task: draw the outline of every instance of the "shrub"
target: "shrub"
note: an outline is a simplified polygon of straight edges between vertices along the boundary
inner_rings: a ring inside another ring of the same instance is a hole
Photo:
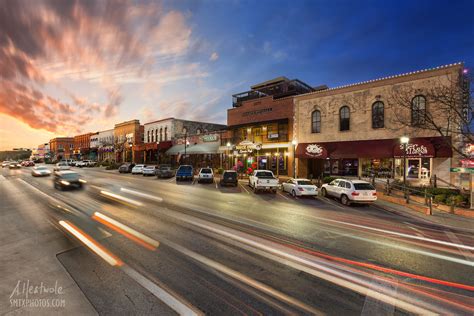
[[[337,177],[327,176],[323,178],[323,183],[329,183],[336,179],[337,179]]]
[[[116,163],[110,163],[110,164],[106,166],[106,170],[111,170],[118,169],[120,165]]]
[[[446,200],[446,195],[444,194],[439,194],[434,196],[434,202],[440,204],[440,203],[444,204]]]
[[[223,168],[218,168],[217,173],[218,174],[223,174],[224,170]]]
[[[447,201],[446,201],[448,205],[453,206],[461,206],[465,203],[465,199],[464,196],[459,194],[460,195],[452,195],[448,197]]]

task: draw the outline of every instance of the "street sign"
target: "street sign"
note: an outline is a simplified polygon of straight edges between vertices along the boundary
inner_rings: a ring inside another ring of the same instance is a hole
[[[474,173],[474,168],[450,168],[450,172],[457,173]]]

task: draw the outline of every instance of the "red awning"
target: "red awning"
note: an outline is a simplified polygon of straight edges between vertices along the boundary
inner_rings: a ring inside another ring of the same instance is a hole
[[[403,157],[403,151],[399,139],[384,139],[380,140],[353,141],[337,142],[311,143],[299,143],[296,149],[296,158],[309,158],[324,159],[328,157],[332,159],[353,158],[373,158],[377,159],[384,158]],[[416,138],[410,139],[406,157],[452,157],[452,151],[449,138],[436,137]]]
[[[133,150],[136,151],[155,150],[157,150],[164,151],[168,149],[172,146],[172,142],[170,141],[161,141],[163,142],[155,143],[148,143],[137,145],[133,145]]]

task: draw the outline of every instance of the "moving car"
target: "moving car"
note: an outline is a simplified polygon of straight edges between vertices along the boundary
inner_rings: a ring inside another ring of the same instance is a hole
[[[365,181],[357,180],[335,179],[331,183],[322,185],[321,192],[323,196],[331,196],[340,199],[341,203],[345,205],[349,205],[352,203],[374,203],[377,199],[377,195],[375,187],[371,184]]]
[[[221,179],[220,180],[220,184],[221,186],[230,185],[237,187],[238,185],[238,175],[236,171],[232,170],[228,170],[224,171]]]
[[[118,170],[119,172],[120,173],[130,173],[135,165],[136,164],[130,163],[124,163],[126,164],[122,164],[119,168]]]
[[[35,164],[34,162],[29,160],[26,160],[21,162],[21,166],[27,167],[34,166]]]
[[[282,191],[290,193],[293,197],[302,196],[314,196],[318,195],[318,190],[317,186],[313,184],[310,180],[306,179],[296,179],[292,178],[282,184]]]
[[[214,181],[214,177],[212,168],[206,167],[208,168],[201,168],[198,174],[198,183],[206,182],[210,182],[210,183]]]
[[[181,180],[188,180],[192,181],[194,178],[194,170],[192,166],[190,165],[180,165],[176,173],[176,182],[180,181]]]
[[[65,171],[58,171],[54,173],[54,180],[53,178],[54,187],[61,190],[78,188],[76,189],[78,189],[82,188],[83,184],[88,183],[84,180],[83,180],[77,172],[67,170]]]
[[[143,174],[143,176],[155,176],[157,172],[158,168],[158,166],[150,165],[152,166],[147,166],[143,168],[142,172]]]
[[[70,170],[70,166],[65,162],[59,162],[55,165],[54,170],[55,171]]]
[[[10,170],[11,169],[17,169],[21,168],[21,163],[19,162],[10,162],[8,166]]]
[[[160,178],[170,178],[174,176],[174,172],[171,167],[170,165],[160,165],[157,171],[157,177]]]
[[[143,164],[138,164],[136,165],[132,168],[132,169],[131,173],[134,174],[141,174],[143,173],[143,169],[147,166]]]
[[[10,162],[11,161],[3,161],[2,164],[2,168],[4,168],[8,166],[9,166]]]
[[[273,193],[276,193],[279,185],[279,181],[274,175],[272,171],[266,170],[254,170],[252,174],[249,177],[249,185],[254,191],[256,193],[261,190],[270,191]]]
[[[51,171],[45,166],[37,166],[33,168],[31,174],[36,177],[37,176],[49,176],[51,175]]]

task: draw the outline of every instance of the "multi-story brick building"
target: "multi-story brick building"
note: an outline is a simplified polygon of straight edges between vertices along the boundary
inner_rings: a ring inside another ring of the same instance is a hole
[[[74,158],[78,160],[85,159],[89,159],[90,147],[90,137],[93,133],[87,133],[83,134],[74,136],[74,148],[73,155],[74,153]]]
[[[228,142],[230,146],[228,153],[231,157],[225,161],[233,161],[232,165],[241,160],[246,166],[257,165],[257,168],[273,170],[277,174],[287,174],[292,175],[293,152],[292,148],[293,130],[293,99],[295,95],[315,91],[315,89],[299,80],[290,80],[284,77],[281,77],[252,86],[250,91],[233,95],[233,107],[227,111],[228,134],[224,137],[222,144],[227,147]]]
[[[295,97],[295,138],[298,142],[296,153],[299,177],[318,177],[322,175],[367,176],[375,174],[379,176],[401,178],[404,169],[409,180],[416,182],[427,182],[433,174],[449,183],[456,183],[455,175],[450,173],[450,167],[459,166],[459,157],[454,156],[451,144],[458,140],[450,137],[442,137],[438,132],[422,126],[428,111],[434,111],[440,106],[426,92],[436,85],[447,86],[457,81],[464,69],[461,63],[441,67],[383,78],[355,84],[313,92]],[[398,95],[403,91],[411,91],[406,107],[392,101],[394,96]],[[404,147],[400,142],[403,136],[410,137],[405,154]],[[401,117],[411,118],[411,126],[402,124]],[[441,126],[447,122],[446,116],[435,118]]]
[[[52,139],[51,139],[49,143],[51,158],[54,162],[55,161],[63,159],[68,159],[72,158],[73,154],[74,146],[74,138],[72,137],[57,137]]]
[[[143,162],[143,150],[141,150],[141,146],[143,143],[144,126],[140,124],[139,120],[131,120],[116,124],[115,123],[114,132],[114,138],[115,160],[118,162]]]
[[[98,142],[97,140],[98,152],[98,160],[101,161],[108,161],[110,162],[115,161],[114,144],[114,129],[110,129],[103,131],[99,131],[97,136]]]

